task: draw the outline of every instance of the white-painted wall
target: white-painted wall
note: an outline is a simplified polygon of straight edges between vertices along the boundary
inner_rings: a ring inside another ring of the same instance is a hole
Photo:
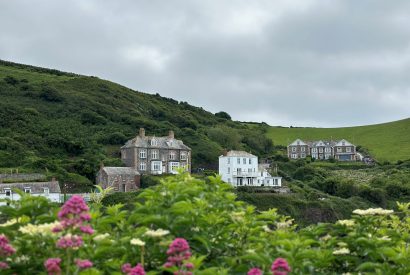
[[[41,193],[43,194],[30,194],[33,196],[42,196],[48,199],[53,202],[57,202],[60,203],[61,201],[61,194],[59,193],[49,193],[48,195]],[[0,199],[5,199],[7,198],[13,201],[21,200],[19,199],[21,198],[19,194],[14,192],[11,192],[10,196],[6,196],[5,194],[0,194]],[[6,202],[0,202],[0,205],[6,205]]]
[[[273,177],[264,169],[261,171],[258,170],[258,157],[254,156],[219,156],[219,174],[224,182],[230,183],[233,187],[242,186],[275,186],[280,187],[282,184],[282,177]],[[239,183],[242,179],[242,185]],[[240,173],[239,174],[238,169],[240,169]],[[239,157],[239,163],[237,162]],[[244,158],[246,161],[244,164]]]

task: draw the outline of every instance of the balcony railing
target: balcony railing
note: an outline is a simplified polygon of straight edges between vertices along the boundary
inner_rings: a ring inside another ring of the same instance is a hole
[[[258,175],[258,173],[257,172],[253,172],[239,171],[233,171],[232,175],[235,177],[257,177]]]

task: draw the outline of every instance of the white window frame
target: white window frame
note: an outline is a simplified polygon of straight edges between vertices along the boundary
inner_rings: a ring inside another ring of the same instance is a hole
[[[4,190],[6,197],[10,197],[12,195],[12,191],[11,188],[4,188]],[[9,193],[8,195],[6,194]]]
[[[169,160],[175,160],[176,158],[176,156],[175,151],[170,151],[169,154]]]
[[[317,153],[317,148],[312,148],[312,152],[315,153]]]
[[[157,150],[152,150],[151,153],[151,159],[158,159],[159,157],[159,151]]]
[[[187,152],[182,151],[181,153],[180,151],[180,160],[187,160]]]
[[[250,157],[248,160],[249,165],[250,164],[252,164],[252,159]]]
[[[152,139],[151,140],[150,145],[153,146],[157,146],[158,144],[157,140],[154,138]]]
[[[139,164],[140,168],[139,166],[140,169],[138,170],[145,171],[146,171],[146,162],[140,162],[140,166]]]
[[[306,154],[305,153],[301,153],[301,158],[306,158]]]
[[[351,151],[351,147],[346,147],[346,152],[350,153]]]
[[[240,158],[237,158],[237,164],[240,164]]]
[[[291,154],[291,158],[296,159],[298,158],[298,155],[296,154]]]
[[[291,147],[291,151],[294,152],[298,151],[297,150],[297,148],[295,147]]]
[[[301,152],[305,152],[305,147],[302,146],[301,148]]]
[[[230,167],[228,167],[227,172],[229,175],[230,173]]]
[[[24,193],[29,194],[31,194],[31,187],[24,187]]]
[[[49,188],[48,187],[44,187],[46,188],[43,188],[43,193],[44,191],[45,196],[48,196],[50,192]]]
[[[162,162],[160,161],[152,161],[151,166],[151,170],[154,171],[161,171],[162,169]]]
[[[246,158],[243,158],[243,164],[247,164]]]
[[[169,170],[172,174],[172,172],[176,172],[176,169],[180,167],[179,162],[169,162]]]
[[[227,160],[227,164],[230,164],[230,158],[228,156]]]
[[[319,148],[319,153],[323,153],[323,148]]]
[[[330,153],[331,152],[331,148],[327,147],[325,149],[325,153]]]
[[[342,148],[341,147],[337,147],[337,151],[338,153],[342,152]]]
[[[145,159],[147,154],[147,150],[145,149],[140,149],[139,151],[139,155],[140,159]]]

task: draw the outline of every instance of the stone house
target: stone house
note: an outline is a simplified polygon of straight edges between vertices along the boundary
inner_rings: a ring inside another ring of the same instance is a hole
[[[97,180],[96,178],[97,183],[104,188],[110,187],[114,187],[114,191],[121,192],[134,191],[140,188],[140,175],[136,169],[132,167],[105,167],[102,165],[97,175]]]
[[[153,136],[146,136],[144,128],[140,128],[139,135],[132,139],[127,141],[125,145],[121,147],[121,158],[123,162],[127,167],[131,167],[141,174],[148,174],[155,175],[168,173],[175,174],[178,167],[184,167],[186,171],[191,172],[191,148],[185,145],[182,140],[175,139],[174,132],[170,130],[168,136],[159,137]]]
[[[20,200],[21,196],[13,190],[18,189],[33,196],[42,196],[49,199],[50,201],[61,203],[61,190],[58,182],[54,178],[48,182],[31,182],[9,183],[0,183],[0,199]],[[0,205],[5,205],[7,202],[0,202]]]
[[[291,159],[298,159],[305,158],[310,155],[312,158],[322,160],[332,158],[342,161],[356,161],[356,146],[344,139],[337,141],[303,141],[297,138],[295,141],[288,145],[287,149],[288,153],[288,157]]]

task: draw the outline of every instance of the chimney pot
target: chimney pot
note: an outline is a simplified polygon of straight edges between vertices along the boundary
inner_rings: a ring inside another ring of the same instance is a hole
[[[139,136],[141,137],[145,137],[145,129],[144,128],[140,128],[139,132]]]
[[[169,138],[174,139],[174,132],[171,130],[170,129],[168,136]]]

